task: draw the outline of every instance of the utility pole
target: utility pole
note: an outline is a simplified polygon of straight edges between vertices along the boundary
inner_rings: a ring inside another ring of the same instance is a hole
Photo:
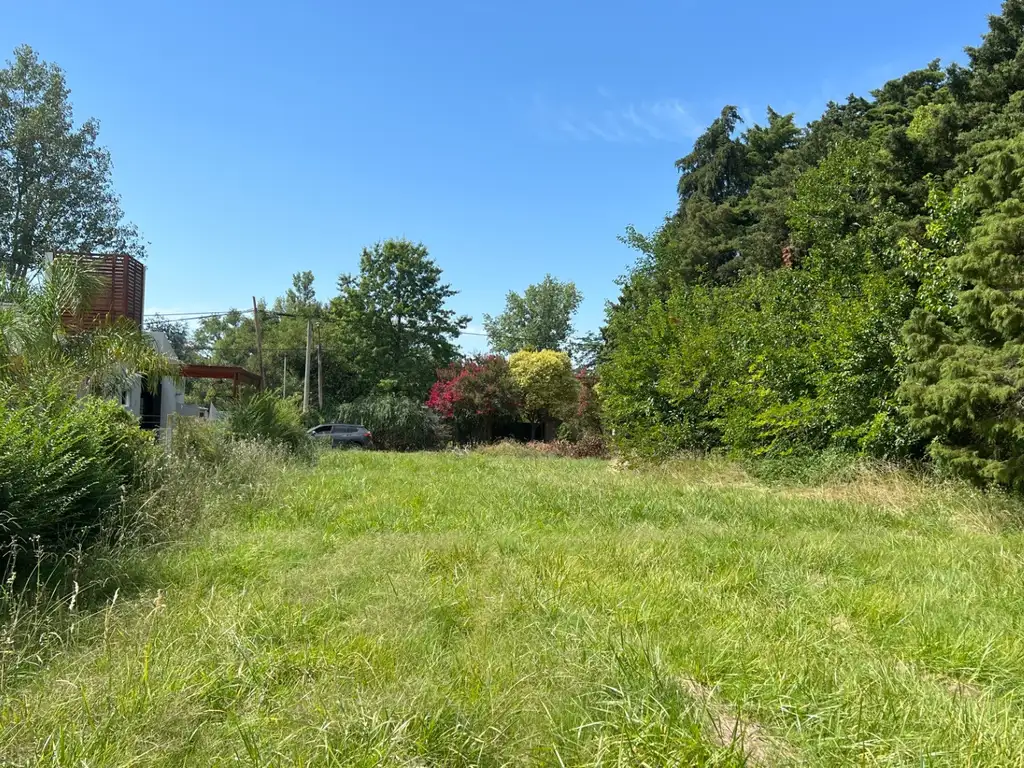
[[[312,319],[307,319],[307,332],[305,356],[305,366],[303,392],[303,398],[302,413],[308,413],[309,408],[311,355],[312,339]]]
[[[287,353],[283,357],[283,368],[282,391],[282,399],[287,398],[287,375],[288,371],[287,362]]]
[[[257,350],[260,378],[261,391],[265,390],[266,384],[266,374],[264,366],[262,347],[261,324],[259,310],[257,304],[256,297],[253,295],[253,305],[256,339]]]
[[[318,384],[318,407],[321,412],[323,411],[324,393],[324,377],[322,361],[322,345],[318,340],[317,349],[317,362]]]

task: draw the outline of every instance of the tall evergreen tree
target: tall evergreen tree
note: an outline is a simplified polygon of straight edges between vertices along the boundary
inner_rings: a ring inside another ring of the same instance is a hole
[[[966,250],[949,261],[953,273],[964,288],[954,308],[955,319],[948,322],[923,307],[914,311],[905,331],[912,362],[903,389],[915,427],[933,439],[932,456],[955,472],[980,482],[993,482],[1013,487],[1024,487],[1024,137],[994,145],[969,183],[973,206],[982,212],[971,234]]]

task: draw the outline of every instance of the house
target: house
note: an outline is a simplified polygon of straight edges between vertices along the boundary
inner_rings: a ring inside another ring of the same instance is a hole
[[[141,376],[136,378],[131,390],[122,393],[121,404],[138,417],[142,429],[167,430],[174,415],[187,416],[209,419],[217,419],[219,413],[212,403],[204,406],[185,402],[185,380],[190,379],[218,379],[234,381],[234,394],[239,395],[240,385],[260,387],[260,380],[258,376],[239,366],[226,365],[184,364],[178,359],[166,334],[160,331],[148,330],[143,331],[152,341],[157,350],[175,364],[179,371],[178,377],[163,376],[154,388]]]
[[[130,388],[120,393],[121,404],[138,418],[142,429],[167,430],[176,414],[216,419],[217,411],[212,404],[205,406],[185,403],[185,380],[189,378],[208,378],[233,380],[236,397],[241,385],[260,386],[260,377],[239,366],[221,365],[184,364],[178,359],[166,334],[160,331],[144,330],[156,349],[174,363],[179,372],[178,376],[163,376],[154,388],[141,376],[137,377]],[[90,310],[84,317],[66,317],[66,322],[86,327],[100,325],[119,318],[127,318],[142,328],[145,293],[145,267],[132,256],[124,254],[62,254],[60,258],[75,258],[85,262],[104,279],[104,286],[91,303]]]
[[[141,376],[136,377],[130,390],[122,391],[121,400],[122,405],[139,419],[141,427],[145,429],[166,429],[171,414],[182,413],[185,406],[184,380],[164,375],[154,388]],[[157,351],[175,363],[180,364],[169,340],[164,332],[148,330],[144,332],[151,340]]]

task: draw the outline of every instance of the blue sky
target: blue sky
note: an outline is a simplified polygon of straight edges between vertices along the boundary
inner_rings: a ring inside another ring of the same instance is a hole
[[[271,299],[283,292],[295,270],[312,269],[322,298],[332,295],[338,273],[355,270],[362,245],[398,235],[425,242],[459,294],[451,304],[480,327],[483,312],[499,313],[506,294],[550,274],[575,282],[587,297],[576,322],[581,331],[599,326],[605,300],[616,296],[614,281],[635,259],[615,238],[630,224],[649,232],[674,205],[675,162],[725,103],[736,104],[750,120],[762,117],[766,105],[812,120],[829,100],[867,91],[934,58],[962,59],[962,47],[977,42],[999,0],[861,0],[852,4],[818,0],[708,2],[692,0],[521,0],[515,4],[464,0],[331,2],[98,1],[36,0],[4,4],[0,50],[27,43],[66,70],[77,117],[101,120],[101,141],[111,150],[124,209],[150,242],[146,311],[183,312],[245,307],[253,294]],[[480,348],[484,340],[470,338],[466,348]]]

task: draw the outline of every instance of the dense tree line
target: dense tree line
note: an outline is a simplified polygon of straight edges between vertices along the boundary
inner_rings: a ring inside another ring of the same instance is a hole
[[[267,389],[295,399],[302,392],[307,328],[313,327],[310,420],[370,421],[381,443],[400,448],[432,446],[448,442],[487,442],[517,422],[531,422],[534,437],[545,433],[537,428],[565,421],[573,438],[598,431],[594,393],[576,378],[568,352],[576,349],[571,320],[581,299],[574,285],[547,277],[521,294],[509,293],[505,313],[486,320],[492,349],[511,355],[464,356],[456,342],[469,320],[446,307],[456,292],[442,280],[442,272],[423,245],[403,240],[386,240],[363,250],[358,274],[339,277],[336,296],[326,301],[318,299],[311,271],[295,273],[291,287],[270,304],[258,304]],[[166,332],[179,358],[188,362],[227,363],[260,370],[254,313],[237,310],[204,320],[193,331],[184,324],[155,318],[149,327]],[[236,408],[229,384],[191,381],[189,397],[201,402],[214,401],[224,408]],[[580,392],[589,397],[582,406],[577,402]]]
[[[978,47],[967,48],[967,64],[941,67],[938,61],[886,84],[869,95],[829,104],[820,118],[801,130],[790,116],[768,110],[766,123],[743,130],[737,108],[728,106],[679,162],[679,208],[649,237],[630,229],[625,238],[641,252],[608,316],[601,370],[605,420],[621,446],[649,453],[723,449],[765,456],[836,447],[889,458],[926,457],[977,479],[1017,485],[1024,476],[1024,381],[1020,355],[1024,332],[1024,33],[1024,0],[1008,0]]]
[[[318,298],[312,272],[295,273],[290,287],[270,304],[259,302],[266,387],[292,395],[302,392],[307,326],[313,324],[312,400],[318,401],[319,364],[323,370],[325,411],[375,392],[387,392],[423,401],[439,370],[461,357],[455,340],[470,320],[447,308],[447,300],[458,293],[442,280],[442,272],[423,245],[404,240],[385,240],[362,250],[358,274],[338,277],[336,295],[326,301]],[[205,319],[193,332],[182,325],[157,319],[149,326],[167,332],[183,360],[241,365],[252,371],[259,371],[254,314],[240,310]],[[224,386],[201,384],[191,395],[200,400],[227,399],[228,391]]]

